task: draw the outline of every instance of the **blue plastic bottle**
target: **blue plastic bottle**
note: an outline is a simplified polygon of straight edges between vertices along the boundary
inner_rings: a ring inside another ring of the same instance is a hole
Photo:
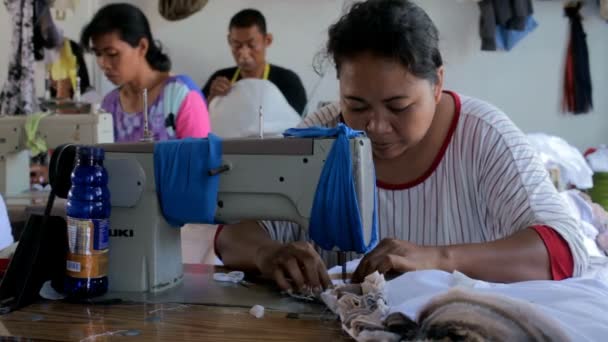
[[[103,167],[104,149],[86,146],[78,146],[76,165],[71,175],[72,184],[67,200],[68,238],[69,250],[66,263],[66,270],[65,293],[69,298],[80,299],[89,298],[101,295],[107,292],[108,286],[107,273],[108,269],[109,221],[111,209],[107,170]]]

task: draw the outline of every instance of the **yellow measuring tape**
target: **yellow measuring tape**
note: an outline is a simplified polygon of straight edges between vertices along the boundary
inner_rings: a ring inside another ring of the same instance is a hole
[[[266,63],[262,79],[264,80],[268,80],[269,75],[270,71],[270,65]],[[240,75],[240,68],[237,68],[237,69],[231,81],[232,84],[234,84],[238,79]]]

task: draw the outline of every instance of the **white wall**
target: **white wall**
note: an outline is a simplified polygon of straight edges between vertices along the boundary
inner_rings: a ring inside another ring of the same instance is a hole
[[[439,27],[447,74],[447,86],[456,91],[488,100],[503,109],[525,132],[542,131],[561,136],[579,148],[608,142],[604,132],[608,130],[608,50],[608,24],[600,19],[593,1],[586,1],[584,26],[587,31],[594,90],[595,112],[580,116],[562,114],[560,107],[564,52],[567,40],[568,22],[562,15],[562,1],[534,1],[539,27],[512,51],[495,53],[481,52],[478,34],[478,10],[476,5],[458,0],[417,0],[429,13]],[[157,14],[157,0],[128,0],[144,9],[152,24],[155,35],[169,50],[177,73],[187,73],[201,85],[214,70],[234,64],[226,42],[227,25],[231,16],[243,7],[256,7],[267,16],[270,31],[275,34],[275,43],[269,51],[269,58],[271,62],[291,68],[300,75],[309,94],[318,83],[319,78],[312,68],[313,57],[323,45],[327,28],[339,15],[343,0],[211,0],[203,11],[183,21],[171,23],[164,20]],[[337,98],[337,86],[335,75],[331,73],[321,84],[313,102]],[[3,6],[0,6],[0,51],[8,51],[7,17]],[[5,78],[5,56],[0,56],[0,80]],[[69,28],[73,31],[87,20],[84,14]],[[100,5],[116,0],[99,0]],[[112,89],[110,84],[104,83],[104,90]],[[96,1],[84,0],[82,4]]]

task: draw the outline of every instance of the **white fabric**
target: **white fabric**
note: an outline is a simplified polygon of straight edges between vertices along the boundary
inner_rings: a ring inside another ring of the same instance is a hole
[[[605,258],[605,253],[601,250],[596,242],[596,240],[600,232],[605,230],[603,226],[595,216],[590,203],[586,201],[578,190],[570,190],[559,193],[567,204],[571,214],[581,221],[581,227],[584,239],[584,244],[590,257],[599,257],[605,259],[604,263],[608,266],[608,259]]]
[[[213,274],[213,278],[215,281],[222,282],[239,283],[243,280],[245,275],[244,272],[240,271],[232,271],[234,272],[224,273],[219,272]]]
[[[596,151],[586,156],[586,158],[591,168],[595,172],[608,172],[608,147],[604,146],[600,146]]]
[[[589,189],[593,187],[593,172],[587,163],[581,152],[561,138],[541,133],[528,134],[528,139],[532,145],[538,152],[541,159],[547,168],[557,166],[560,171],[560,183],[564,185],[572,184],[579,189]]]
[[[249,312],[250,314],[258,319],[263,318],[265,310],[265,309],[263,306],[259,305],[254,305],[250,310]]]
[[[261,106],[263,115],[263,128],[264,136],[280,136],[285,130],[296,126],[301,120],[300,116],[289,104],[282,93],[272,82],[258,79],[245,79],[235,83],[227,95],[215,97],[211,102],[209,108],[211,124],[213,133],[223,138],[236,138],[259,137],[260,123],[259,111]]]
[[[450,273],[439,271],[419,271],[407,273],[387,282],[388,305],[390,306],[390,313],[400,312],[415,320],[419,312],[433,297],[445,293],[450,289],[456,287],[464,287],[482,294],[498,294],[528,302],[536,306],[540,311],[558,322],[573,341],[603,341],[608,333],[608,284],[595,279],[574,278],[562,281],[533,281],[508,284],[490,283],[472,279],[460,273]],[[348,272],[354,271],[358,263],[352,261],[348,266]],[[342,272],[338,266],[329,271],[330,275]]]
[[[599,281],[591,279],[578,279],[574,278],[558,282],[546,281],[538,281],[509,284],[495,284],[478,281],[467,286],[474,288],[476,292],[484,294],[498,294],[532,303],[543,313],[557,321],[573,341],[603,341],[608,331],[608,316],[606,312],[608,305],[608,287]],[[435,296],[444,293],[449,289],[456,286],[460,286],[459,277],[445,272],[437,271],[422,271],[407,274],[388,282],[389,305],[391,305],[391,312],[401,312],[414,319],[422,306]]]
[[[44,283],[41,288],[39,292],[39,294],[42,298],[55,301],[64,299],[66,296],[63,294],[58,292],[52,287],[51,282],[50,280]]]
[[[0,250],[5,248],[12,244],[13,240],[12,231],[8,215],[7,208],[1,194],[0,195]]]
[[[579,221],[571,215],[566,204],[556,191],[542,163],[524,135],[503,112],[488,103],[472,98],[462,96],[460,115],[446,151],[431,175],[420,183],[394,190],[378,187],[379,238],[395,238],[422,245],[445,245],[488,242],[509,236],[523,229],[537,225],[549,226],[562,236],[569,245],[574,259],[574,276],[580,276],[588,269],[589,258],[584,245]],[[296,225],[283,222],[263,222],[263,226],[273,239],[284,242],[305,239],[306,235]],[[302,125],[336,125],[340,111],[338,106],[332,105],[306,117]],[[328,266],[336,265],[336,253],[320,252]],[[358,257],[350,254],[350,260]]]

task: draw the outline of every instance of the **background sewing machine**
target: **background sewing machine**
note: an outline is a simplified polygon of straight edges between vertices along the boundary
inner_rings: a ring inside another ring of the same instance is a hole
[[[134,144],[114,144],[102,145],[106,153],[105,165],[109,174],[112,203],[109,272],[110,290],[114,292],[159,292],[172,287],[180,282],[183,276],[180,229],[169,226],[163,217],[157,198],[154,177],[154,143],[138,143]],[[299,223],[302,228],[307,228],[317,184],[326,158],[332,147],[333,139],[292,138],[280,139],[252,139],[224,140],[223,145],[223,164],[229,169],[221,174],[216,217],[218,221],[226,223],[257,219],[285,220]],[[374,202],[374,184],[375,180],[370,141],[366,138],[353,138],[350,144],[356,190],[366,243],[371,240]]]
[[[7,196],[20,194],[30,189],[30,153],[26,144],[26,134],[25,130],[26,116],[0,116],[0,193]],[[97,114],[53,114],[41,119],[38,129],[39,136],[45,140],[48,147],[52,148],[65,143],[86,144],[109,143],[114,142],[113,129],[113,122],[111,114],[105,113]]]

